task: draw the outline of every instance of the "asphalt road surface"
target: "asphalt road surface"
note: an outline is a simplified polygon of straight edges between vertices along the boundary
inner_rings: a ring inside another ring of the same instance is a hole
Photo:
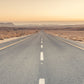
[[[84,48],[82,48],[79,46],[73,43],[59,37],[57,37],[47,34],[43,32],[41,32],[25,37],[19,39],[4,43],[0,44],[0,84],[84,84]]]

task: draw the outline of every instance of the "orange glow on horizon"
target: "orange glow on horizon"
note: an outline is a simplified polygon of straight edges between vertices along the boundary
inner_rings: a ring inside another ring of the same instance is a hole
[[[33,17],[35,18],[27,18],[29,19],[25,18],[4,18],[0,19],[1,22],[6,22],[4,21],[11,22],[26,22],[31,21],[29,22],[33,21],[37,21],[35,22],[40,21],[84,21],[84,19],[79,19],[67,18],[54,18],[56,19],[52,18],[41,18],[35,17],[37,18]]]
[[[25,22],[30,21],[84,21],[84,0],[10,0],[12,1],[8,0],[1,0],[0,3],[0,22],[9,21],[16,22],[27,21]]]

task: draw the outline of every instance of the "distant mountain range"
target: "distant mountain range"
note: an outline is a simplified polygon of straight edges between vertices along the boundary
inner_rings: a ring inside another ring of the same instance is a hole
[[[14,24],[10,22],[11,23],[0,23],[0,27],[15,27],[15,25]]]
[[[50,30],[54,29],[55,30],[73,30],[74,31],[75,30],[80,31],[84,31],[84,25],[83,24],[81,25],[64,25],[50,24],[35,24],[21,25],[15,25],[11,22],[7,23],[0,23],[0,29],[10,29],[8,28],[14,29],[18,29],[16,28],[22,29],[26,29],[24,28],[31,29],[35,29],[46,30],[46,29]]]

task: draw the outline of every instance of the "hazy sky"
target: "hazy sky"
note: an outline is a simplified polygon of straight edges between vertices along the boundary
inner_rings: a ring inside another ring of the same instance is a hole
[[[73,20],[84,20],[84,0],[0,0],[0,21],[58,21]]]

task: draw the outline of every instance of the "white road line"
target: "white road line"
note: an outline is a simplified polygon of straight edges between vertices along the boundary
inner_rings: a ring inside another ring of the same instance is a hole
[[[45,84],[45,79],[44,78],[40,78],[39,80],[39,84]]]
[[[41,45],[41,48],[43,48],[43,45]]]
[[[40,42],[43,43],[43,41]]]
[[[19,43],[25,41],[23,40],[29,39],[27,37],[25,38],[20,40],[10,44],[1,48],[0,49],[1,50],[2,50],[15,45]]]
[[[42,51],[40,54],[40,60],[43,61],[44,61],[44,56]]]
[[[43,39],[41,37],[41,43],[43,43]]]
[[[41,64],[43,64],[42,61]]]

